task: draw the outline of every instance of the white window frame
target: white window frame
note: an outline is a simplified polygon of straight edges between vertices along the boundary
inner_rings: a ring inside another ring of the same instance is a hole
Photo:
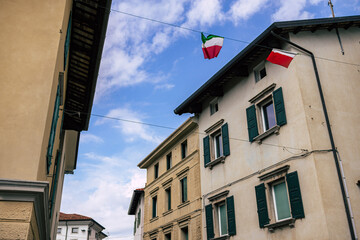
[[[254,67],[254,76],[256,84],[258,82],[267,76],[266,67],[265,68],[265,63],[263,60],[261,63]],[[260,72],[264,69],[265,69],[265,76],[261,77],[261,76]]]
[[[285,179],[283,178],[281,178],[273,182],[271,182],[271,188],[272,202],[274,209],[274,211],[276,222],[281,221],[287,220],[292,218],[290,204],[289,200],[289,196],[288,187]],[[279,219],[278,216],[277,208],[276,203],[276,199],[275,195],[274,186],[281,184],[282,182],[283,184],[284,182],[286,191],[288,203],[290,216],[287,218]]]
[[[209,105],[210,111],[210,116],[214,114],[219,111],[219,103],[218,98],[216,98],[212,100]]]
[[[61,234],[62,230],[62,228],[57,228],[57,234]]]
[[[216,202],[216,206],[215,204],[217,210],[218,220],[217,218],[218,222],[217,221],[219,236],[223,236],[228,235],[228,231],[227,214],[227,208],[226,203],[225,201],[221,201],[217,203]],[[222,233],[221,228],[222,230],[222,225],[221,218],[220,207],[223,206],[225,207],[225,215],[226,233]]]
[[[211,137],[212,145],[211,143],[210,150],[211,152],[214,156],[213,155],[212,160],[218,159],[219,158],[223,156],[223,151],[222,134],[221,129],[220,127],[217,131],[210,135]],[[218,142],[216,141],[217,137],[219,137],[219,141]],[[218,147],[220,151],[218,154]]]
[[[263,133],[267,131],[275,126],[276,126],[276,116],[275,112],[274,103],[273,99],[272,94],[271,95],[264,99],[264,101],[263,101],[258,104],[258,108],[260,109],[261,117],[261,121],[262,131]],[[266,127],[266,120],[264,108],[268,103],[272,103],[272,108],[275,118],[275,124],[273,126],[269,126],[268,130]]]

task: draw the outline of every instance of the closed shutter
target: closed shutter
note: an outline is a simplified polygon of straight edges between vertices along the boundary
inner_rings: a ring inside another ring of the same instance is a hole
[[[264,228],[265,224],[269,224],[269,219],[268,214],[267,203],[266,198],[265,187],[264,183],[261,184],[255,187],[257,204],[257,209],[259,221],[259,224],[260,228]]]
[[[207,235],[207,240],[211,240],[209,239],[214,238],[214,233],[213,218],[212,205],[210,204],[205,206],[206,225]]]
[[[211,161],[210,156],[210,141],[209,136],[205,136],[207,137],[203,138],[203,142],[204,154],[204,166],[205,166]]]
[[[236,228],[235,215],[234,198],[235,197],[231,196],[227,198],[226,199],[227,213],[228,229],[228,233],[230,236],[235,235],[236,235]]]
[[[290,203],[291,207],[292,217],[297,219],[305,217],[302,200],[297,171],[296,173],[296,171],[286,175],[286,178],[288,187]]]
[[[276,116],[276,121],[277,125],[281,126],[286,124],[287,123],[285,110],[283,96],[282,89],[280,86],[280,88],[274,91],[273,94],[274,105]]]
[[[248,128],[249,140],[251,142],[254,140],[252,139],[259,135],[258,130],[256,114],[256,109],[254,104],[246,109],[247,119]]]
[[[226,156],[230,155],[230,145],[229,141],[228,124],[226,123],[221,127],[222,135],[223,148],[223,152],[224,156]]]

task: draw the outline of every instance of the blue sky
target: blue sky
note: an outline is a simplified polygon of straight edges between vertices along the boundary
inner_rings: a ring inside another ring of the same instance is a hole
[[[185,114],[180,116],[174,114],[173,110],[195,91],[223,66],[244,48],[247,44],[226,39],[218,58],[207,60],[203,59],[200,34],[126,15],[113,10],[110,16],[92,113],[100,115],[176,128],[190,116]],[[154,127],[146,125],[91,116],[89,131],[81,133],[77,167],[74,175],[66,175],[65,179],[61,211],[68,213],[77,213],[92,217],[106,228],[105,232],[110,234],[109,239],[132,239],[134,217],[126,215],[133,189],[144,187],[146,171],[137,168],[137,164],[174,130]],[[250,42],[275,21],[331,17],[331,12],[325,0],[177,0],[113,0],[112,9],[226,37]],[[360,15],[360,0],[333,0],[335,16]]]

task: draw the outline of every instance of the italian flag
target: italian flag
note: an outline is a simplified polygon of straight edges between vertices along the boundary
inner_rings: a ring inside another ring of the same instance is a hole
[[[274,64],[280,65],[286,68],[288,68],[289,65],[293,59],[297,54],[295,53],[285,51],[276,49],[273,49],[269,56],[268,56],[266,60]]]
[[[206,38],[202,32],[201,34],[202,42],[202,48],[205,60],[206,59],[211,59],[218,56],[219,53],[222,47],[224,38],[214,35],[208,35]]]

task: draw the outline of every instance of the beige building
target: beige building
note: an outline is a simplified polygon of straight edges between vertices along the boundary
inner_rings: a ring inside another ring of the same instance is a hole
[[[281,22],[274,23],[187,99],[174,112],[178,114],[194,113],[199,125],[201,188],[203,200],[203,239],[310,239],[324,240],[329,239],[357,239],[360,234],[360,197],[358,184],[360,177],[360,114],[360,72],[360,16],[334,18]],[[265,61],[272,48],[276,48],[299,53],[287,68]],[[315,56],[316,70],[309,51]]]
[[[198,133],[198,127],[197,123],[193,118],[189,118],[143,160],[138,165],[140,168],[147,169],[147,182],[144,191],[144,230],[143,239],[150,240],[186,240],[190,239],[194,240],[198,240],[202,239],[201,226],[201,200],[200,177]]]
[[[0,1],[0,51],[1,55],[0,66],[1,77],[0,88],[0,239],[55,239],[61,198],[64,173],[72,173],[75,168],[80,132],[88,127],[109,13],[105,9],[110,7],[110,0],[90,0],[28,1],[27,0]]]

